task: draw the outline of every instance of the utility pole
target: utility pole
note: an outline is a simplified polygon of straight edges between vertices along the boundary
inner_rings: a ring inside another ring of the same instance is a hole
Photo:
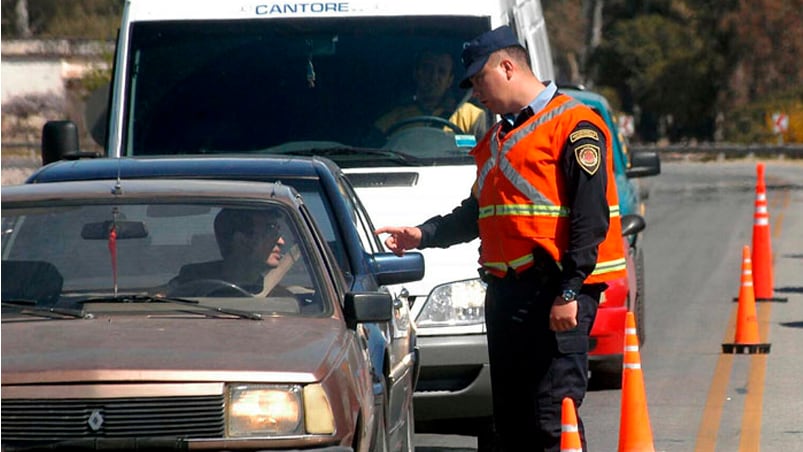
[[[585,86],[591,87],[588,71],[588,64],[590,57],[602,41],[602,15],[604,0],[583,0],[583,6],[584,14],[587,20],[588,25],[582,61],[582,71],[585,75],[586,80],[584,82]]]

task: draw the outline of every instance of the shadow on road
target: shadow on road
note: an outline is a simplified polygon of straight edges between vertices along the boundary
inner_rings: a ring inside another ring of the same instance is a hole
[[[424,446],[420,447],[415,447],[415,452],[476,452],[476,448],[467,448],[437,447],[433,447]]]

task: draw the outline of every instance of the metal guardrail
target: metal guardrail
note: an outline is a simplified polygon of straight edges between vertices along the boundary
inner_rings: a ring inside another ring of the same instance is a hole
[[[747,158],[788,159],[798,159],[803,158],[803,144],[781,144],[777,145],[765,144],[742,145],[738,144],[714,144],[705,143],[701,144],[651,145],[630,145],[630,151],[655,151],[660,154],[662,161],[685,160],[721,160]]]

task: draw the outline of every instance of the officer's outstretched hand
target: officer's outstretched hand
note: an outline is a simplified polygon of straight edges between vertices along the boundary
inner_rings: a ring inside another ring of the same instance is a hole
[[[578,303],[576,300],[566,302],[562,297],[558,296],[554,301],[550,312],[550,316],[549,320],[550,324],[550,329],[556,332],[566,331],[575,328],[577,325]]]
[[[422,236],[421,230],[416,227],[382,227],[373,232],[377,235],[384,234],[391,234],[383,241],[390,251],[399,256],[403,256],[405,250],[415,249],[420,245]]]

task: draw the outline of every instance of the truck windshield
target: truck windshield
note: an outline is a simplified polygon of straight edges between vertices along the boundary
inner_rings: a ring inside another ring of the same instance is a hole
[[[468,152],[488,127],[492,116],[470,98],[470,92],[457,88],[464,71],[459,58],[463,43],[490,27],[488,18],[458,17],[350,18],[164,22],[136,22],[131,29],[123,116],[122,155],[146,155],[274,153],[327,155],[344,167],[449,164],[471,161]]]

